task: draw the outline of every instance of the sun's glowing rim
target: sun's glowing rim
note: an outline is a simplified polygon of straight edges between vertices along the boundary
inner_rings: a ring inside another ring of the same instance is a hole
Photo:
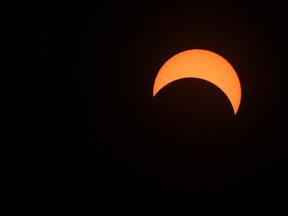
[[[215,85],[222,90],[229,100],[232,106],[235,116],[238,111],[240,105],[241,99],[241,88],[240,81],[236,72],[230,63],[225,59],[221,56],[213,52],[207,50],[197,49],[192,49],[181,52],[168,59],[160,69],[155,79],[153,89],[153,97],[165,86],[170,83],[179,79],[186,78],[197,78],[205,80]]]

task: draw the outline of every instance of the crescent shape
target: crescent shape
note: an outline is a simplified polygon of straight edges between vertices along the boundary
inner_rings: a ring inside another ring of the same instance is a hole
[[[172,57],[162,66],[157,75],[154,82],[153,93],[153,97],[166,85],[176,80],[184,78],[197,78],[205,80],[215,85],[223,91],[231,102],[235,116],[239,108],[241,99],[241,87],[239,79],[236,72],[229,62],[219,55],[213,52],[205,50],[199,49],[194,49],[181,52]]]

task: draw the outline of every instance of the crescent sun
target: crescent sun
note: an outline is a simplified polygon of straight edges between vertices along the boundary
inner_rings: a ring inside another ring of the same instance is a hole
[[[232,66],[229,62],[219,55],[213,52],[205,50],[199,49],[193,49],[181,52],[172,57],[162,66],[157,75],[154,82],[153,93],[154,97],[163,87],[172,82],[179,79],[186,78],[197,78],[205,80],[215,85],[223,91],[229,99],[234,111],[235,116],[240,106],[241,98],[241,87],[239,79],[236,72]]]

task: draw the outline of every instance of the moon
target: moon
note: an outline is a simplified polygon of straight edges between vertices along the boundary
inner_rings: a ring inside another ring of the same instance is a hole
[[[170,83],[179,79],[186,78],[196,78],[205,80],[215,85],[219,88],[225,93],[229,100],[233,108],[235,116],[239,108],[241,100],[241,88],[240,81],[236,72],[232,66],[229,62],[219,55],[211,51],[199,49],[194,49],[190,50],[187,50],[179,53],[170,58],[160,69],[155,79],[153,89],[153,97],[165,86]]]

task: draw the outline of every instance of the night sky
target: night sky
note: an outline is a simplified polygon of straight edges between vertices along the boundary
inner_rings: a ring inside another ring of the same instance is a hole
[[[132,1],[81,1],[77,2],[51,1],[37,5],[37,11],[32,10],[32,5],[20,4],[14,12],[20,17],[7,20],[6,28],[14,35],[9,54],[14,57],[8,71],[22,71],[19,91],[9,87],[7,98],[15,96],[19,99],[16,106],[9,106],[7,110],[20,110],[20,142],[10,138],[3,152],[5,180],[5,200],[3,204],[10,212],[33,213],[40,215],[54,215],[59,212],[65,215],[133,215],[137,216],[236,215],[277,215],[286,210],[287,202],[286,184],[287,160],[287,83],[287,50],[288,26],[287,8],[284,3],[264,2],[258,3],[206,1],[177,1],[165,2]],[[229,61],[238,74],[242,88],[242,100],[236,117],[227,96],[215,85],[199,79],[182,79],[168,84],[153,99],[152,94],[154,80],[161,66],[173,55],[188,49],[205,49],[215,52]],[[14,128],[10,122],[5,128]],[[8,115],[7,122],[12,121]]]

